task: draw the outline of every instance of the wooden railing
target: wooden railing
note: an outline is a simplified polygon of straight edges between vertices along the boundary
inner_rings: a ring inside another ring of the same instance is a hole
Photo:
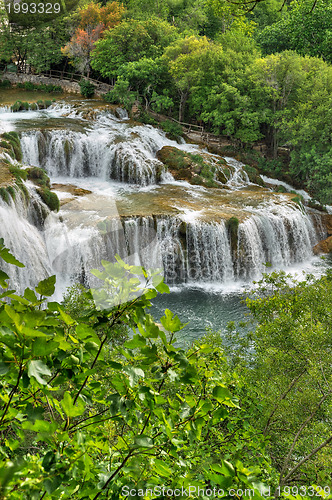
[[[42,75],[47,77],[65,80],[78,82],[82,80],[82,79],[86,79],[91,82],[97,85],[103,84],[107,85],[111,86],[110,85],[95,79],[85,77],[81,74],[78,74],[73,72],[69,72],[57,70],[50,70],[43,72],[39,73],[39,75]]]

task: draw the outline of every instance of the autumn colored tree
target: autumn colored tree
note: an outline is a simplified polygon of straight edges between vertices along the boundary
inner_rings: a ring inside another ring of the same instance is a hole
[[[61,49],[63,54],[71,59],[71,63],[80,73],[85,74],[89,77],[90,69],[91,53],[94,47],[95,42],[99,40],[105,30],[114,28],[120,22],[125,9],[122,4],[115,1],[103,6],[92,2],[79,11],[79,23],[77,28],[69,43],[65,47]]]

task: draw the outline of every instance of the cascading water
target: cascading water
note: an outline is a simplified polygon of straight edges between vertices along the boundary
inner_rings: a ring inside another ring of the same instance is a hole
[[[11,277],[10,287],[22,292],[27,287],[34,287],[39,281],[52,274],[52,269],[42,233],[37,229],[41,222],[40,218],[41,214],[49,211],[45,204],[36,195],[35,190],[27,185],[30,201],[28,202],[20,190],[16,190],[15,202],[11,199],[8,204],[0,198],[0,232],[6,246],[10,248],[16,257],[23,263],[25,267],[21,268],[1,262],[2,269]]]
[[[202,209],[193,220],[187,217],[180,197],[177,203],[165,200],[156,208],[143,198],[138,209],[146,215],[119,215],[117,208],[118,199],[126,199],[123,203],[129,207],[126,213],[136,214],[137,207],[130,210],[133,202],[130,193],[158,191],[157,181],[167,179],[167,184],[186,186],[186,183],[175,183],[171,175],[163,175],[163,166],[156,158],[156,152],[165,145],[171,145],[184,150],[197,152],[197,146],[176,143],[167,139],[164,133],[149,126],[134,126],[111,115],[101,114],[93,124],[73,113],[68,107],[44,111],[43,118],[49,113],[53,120],[60,115],[62,120],[59,126],[42,123],[40,127],[22,127],[21,140],[24,164],[44,167],[52,179],[56,178],[58,182],[71,182],[92,190],[93,194],[74,198],[63,206],[59,214],[50,214],[43,225],[39,223],[40,202],[30,203],[30,208],[21,209],[17,206],[1,204],[2,213],[1,236],[19,258],[27,263],[26,274],[15,278],[21,289],[55,272],[61,292],[69,285],[78,280],[90,286],[89,270],[99,266],[102,259],[113,260],[117,253],[129,263],[150,268],[163,268],[166,281],[172,284],[224,283],[255,278],[264,270],[264,263],[270,262],[275,269],[310,259],[312,247],[317,240],[314,226],[309,216],[285,197],[283,204],[274,202],[260,204],[259,208],[241,206],[241,217],[235,241],[226,223],[232,215],[205,217]],[[226,194],[233,191],[235,202],[237,190],[251,184],[241,164],[232,158],[226,158],[230,167],[230,177],[226,185]],[[198,200],[205,197],[207,206],[211,204],[208,190],[199,186],[188,186],[193,197]],[[110,178],[122,183],[116,194],[101,194],[98,184],[111,185]],[[223,205],[218,191],[215,196],[218,209],[223,213]],[[211,162],[218,160],[211,154]],[[97,188],[91,187],[96,179]],[[235,205],[236,215],[239,208]]]
[[[109,120],[114,129],[106,129],[104,120],[103,127],[93,129],[82,133],[68,130],[35,131],[23,132],[21,140],[24,164],[38,166],[44,168],[51,177],[65,176],[72,177],[86,177],[93,176],[107,180],[112,179],[133,184],[145,185],[154,184],[159,180],[164,169],[163,165],[155,157],[155,152],[159,149],[159,145],[148,134],[143,134],[139,127],[129,129],[119,122]]]
[[[236,274],[239,278],[248,279],[255,279],[264,269],[264,264],[268,262],[275,268],[282,268],[309,259],[312,253],[312,247],[317,240],[315,228],[309,216],[303,213],[294,206],[282,205],[275,207],[270,207],[264,210],[260,209],[239,226],[236,262]]]

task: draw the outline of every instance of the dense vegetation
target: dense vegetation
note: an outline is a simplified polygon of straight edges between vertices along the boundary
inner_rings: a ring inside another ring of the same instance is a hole
[[[223,0],[210,0],[206,2],[195,0],[170,1],[126,0],[122,3],[114,2],[93,3],[81,0],[78,8],[66,16],[60,16],[49,26],[45,24],[27,27],[6,24],[3,14],[0,32],[0,52],[3,63],[15,61],[20,71],[28,65],[35,71],[63,68],[114,83],[115,87],[106,98],[111,102],[118,102],[130,108],[136,100],[145,108],[185,121],[203,124],[208,131],[230,137],[238,149],[250,148],[257,143],[263,145],[266,169],[291,176],[294,182],[306,186],[322,203],[332,203],[331,144],[331,32],[332,12],[330,0],[297,0],[290,3],[281,0],[261,1],[251,5]],[[287,146],[290,156],[281,162],[279,146]],[[85,96],[92,95],[93,89],[83,82],[82,91]]]
[[[0,499],[12,500],[125,498],[127,489],[136,489],[136,498],[143,498],[141,491],[163,485],[169,489],[196,487],[191,498],[209,498],[197,492],[197,488],[223,490],[226,498],[235,498],[229,493],[233,488],[241,498],[328,498],[332,465],[330,447],[332,440],[331,415],[332,391],[331,347],[332,273],[298,283],[281,273],[263,277],[255,296],[246,299],[253,323],[243,331],[232,323],[225,343],[213,332],[186,348],[179,343],[183,323],[168,310],[156,321],[148,311],[154,297],[169,290],[157,275],[119,261],[92,272],[102,285],[90,291],[78,284],[68,291],[61,304],[51,300],[55,285],[55,276],[42,281],[34,290],[27,288],[22,296],[11,290],[2,263],[23,267],[0,241]],[[331,117],[331,6],[328,0],[284,2],[280,0],[259,1],[254,9],[240,3],[223,0],[131,0],[95,3],[81,0],[78,9],[48,24],[8,25],[2,12],[0,31],[0,61],[3,66],[14,61],[19,70],[71,69],[82,74],[81,93],[90,98],[96,90],[86,77],[101,78],[115,86],[105,99],[128,107],[139,102],[144,122],[156,124],[149,111],[204,125],[207,130],[231,138],[237,150],[245,151],[259,143],[266,157],[258,163],[278,174],[287,174],[311,190],[322,202],[332,203]],[[57,211],[59,200],[49,191],[48,179],[41,169],[31,168],[24,172],[13,166],[11,172],[21,187],[23,174],[34,181],[43,200]],[[205,186],[214,181],[197,156],[180,154],[167,159],[178,167],[189,161],[198,168]],[[0,145],[18,159],[21,153],[16,133],[3,134]],[[168,120],[162,122],[165,132],[176,137],[180,126]],[[280,161],[279,146],[288,146],[289,161]],[[0,196],[8,200],[16,191],[2,188]],[[228,231],[237,231],[239,219],[230,219]],[[18,101],[13,110],[28,109],[30,104]],[[164,493],[163,498],[187,497],[183,495]],[[148,493],[145,498],[154,499],[159,495]],[[7,79],[0,86],[10,87]],[[30,91],[37,86],[23,85]]]
[[[140,267],[127,266],[119,257],[114,265],[104,261],[102,271],[94,270],[93,274],[101,281],[101,287],[89,291],[79,284],[69,290],[61,304],[50,300],[55,288],[55,276],[46,279],[20,296],[8,287],[8,274],[0,270],[0,445],[0,494],[3,499],[71,499],[126,498],[129,489],[137,492],[132,498],[142,498],[144,490],[151,489],[143,498],[158,498],[151,491],[156,487],[191,489],[191,498],[208,498],[211,494],[199,494],[197,488],[223,490],[225,498],[232,498],[231,490],[242,491],[238,497],[262,499],[281,495],[289,499],[319,497],[328,498],[331,475],[331,460],[329,445],[332,441],[330,412],[332,399],[331,340],[332,272],[316,280],[309,276],[301,283],[292,282],[284,273],[265,275],[255,296],[246,300],[254,321],[254,330],[239,333],[231,323],[225,347],[219,334],[210,333],[187,349],[178,345],[183,323],[167,309],[157,323],[147,310],[157,293],[168,293],[168,289],[157,273],[149,273]],[[23,268],[0,239],[0,260]],[[186,498],[186,493],[162,496]]]

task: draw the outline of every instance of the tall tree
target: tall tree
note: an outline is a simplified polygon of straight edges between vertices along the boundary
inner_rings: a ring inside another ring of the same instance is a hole
[[[113,28],[119,23],[124,12],[124,6],[115,1],[102,6],[92,2],[79,11],[79,24],[75,32],[70,41],[62,50],[63,55],[68,56],[77,70],[89,77],[91,58],[91,54],[94,48],[95,44],[100,38],[105,30]]]

